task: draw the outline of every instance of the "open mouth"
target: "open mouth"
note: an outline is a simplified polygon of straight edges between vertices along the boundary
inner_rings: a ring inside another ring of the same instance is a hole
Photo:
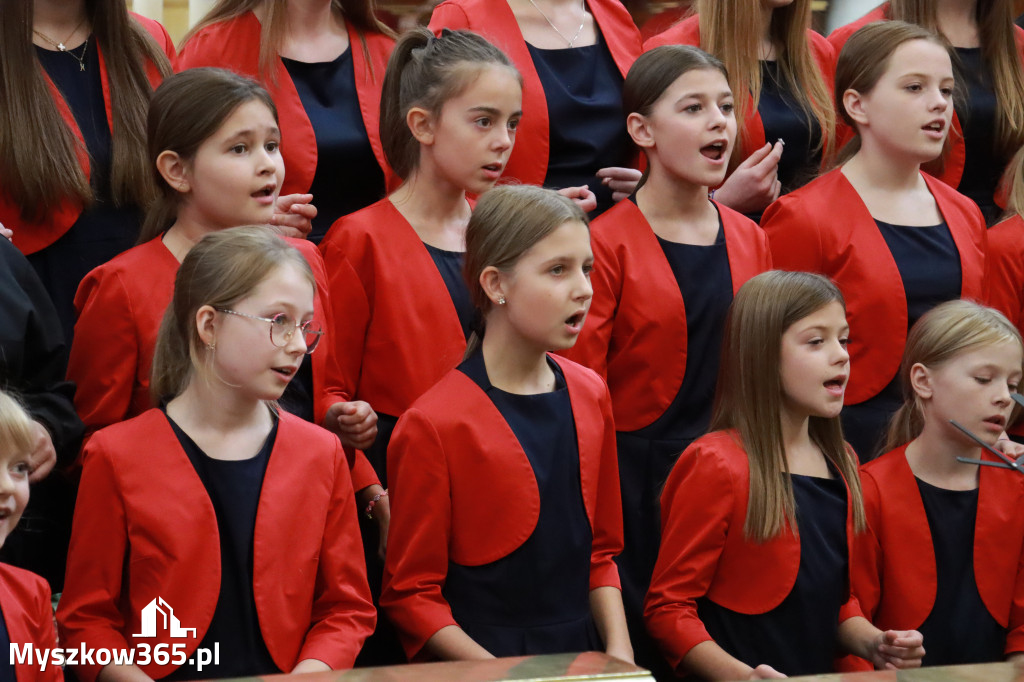
[[[825,382],[824,385],[831,393],[839,393],[844,390],[846,381],[845,377],[836,377]]]
[[[997,415],[985,419],[984,421],[989,424],[991,424],[999,428],[1004,428],[1006,423],[1006,418],[1001,415]]]
[[[725,141],[717,141],[708,145],[701,147],[700,152],[705,157],[715,161],[719,161],[723,158],[727,148]]]
[[[276,186],[268,186],[264,188],[253,193],[251,196],[258,199],[263,198],[269,198],[273,196]]]
[[[571,316],[565,320],[565,324],[571,327],[576,327],[580,326],[585,318],[586,312],[584,311],[580,311]]]
[[[945,128],[945,121],[935,121],[923,127],[924,130],[931,132],[940,133],[944,132]]]
[[[286,378],[290,378],[294,375],[296,370],[293,368],[284,367],[280,368],[273,368],[273,371]]]

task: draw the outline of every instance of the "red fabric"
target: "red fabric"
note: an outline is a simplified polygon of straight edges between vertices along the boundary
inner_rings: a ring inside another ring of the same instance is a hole
[[[662,45],[679,44],[701,47],[698,15],[692,15],[660,34],[644,42],[643,49],[647,51]],[[824,37],[812,30],[807,30],[807,38],[811,53],[831,94],[833,86],[835,51]],[[759,113],[753,106],[753,96],[748,101],[746,117],[742,124],[742,133],[741,137],[744,141],[744,158],[765,145],[766,140],[763,122]]]
[[[1024,219],[1019,215],[1015,215],[989,229],[985,281],[985,300],[986,304],[999,310],[1020,330],[1024,321]]]
[[[138,640],[141,610],[158,595],[172,606],[183,627],[196,627],[196,635],[185,640],[187,655],[191,656],[207,631],[217,604],[221,578],[217,521],[208,494],[163,413],[155,409],[97,433],[88,444],[70,545],[68,580],[57,612],[63,646],[119,648],[174,643],[163,629],[155,639]],[[351,482],[341,446],[332,434],[283,412],[260,495],[253,546],[253,592],[263,638],[275,664],[287,673],[300,660],[314,657],[335,669],[351,667],[364,639],[374,630],[375,614],[367,584]],[[153,678],[170,674],[177,666],[152,664],[141,669]],[[80,665],[75,671],[85,682],[93,682],[100,669]]]
[[[900,273],[884,239],[859,195],[840,170],[836,169],[770,204],[762,218],[762,225],[769,237],[774,266],[781,269],[815,272],[832,278],[844,295],[852,334],[849,348],[853,370],[846,391],[845,404],[858,404],[878,394],[896,375],[902,356],[908,329],[906,298]],[[982,300],[987,237],[984,222],[978,207],[970,200],[931,176],[923,175],[925,180],[951,233],[961,259],[963,298]]]
[[[749,459],[735,432],[718,431],[696,440],[681,456],[667,480],[661,500],[662,518],[662,542],[645,605],[645,619],[649,632],[675,670],[692,647],[711,638],[697,614],[696,599],[706,597],[724,608],[750,615],[764,614],[782,603],[795,584],[800,564],[800,537],[788,527],[773,539],[760,543],[747,540],[743,528],[746,520],[749,492]],[[847,487],[847,541],[851,557],[855,542],[852,503]],[[862,614],[852,596],[840,612],[840,622]]]
[[[533,532],[540,514],[540,496],[529,460],[505,419],[482,390],[462,372],[454,369],[404,413],[397,426],[388,453],[392,515],[388,546],[402,549],[387,554],[381,603],[397,628],[410,659],[416,658],[429,638],[443,627],[456,624],[442,593],[449,561],[476,567],[505,557],[523,544]],[[564,358],[554,358],[565,375],[576,426],[582,495],[593,535],[589,589],[605,586],[619,587],[618,571],[612,558],[622,550],[622,521],[614,427],[608,390],[596,374]]]
[[[339,401],[366,400],[374,410],[398,417],[421,395],[460,362],[467,346],[458,316],[446,286],[422,240],[387,197],[366,208],[337,220],[320,245],[327,268],[335,327],[324,342],[331,344],[326,382],[326,405]]]
[[[280,194],[305,193],[311,187],[317,164],[317,147],[314,131],[292,80],[282,60],[278,59],[271,81],[261,82],[259,71],[259,57],[261,26],[255,14],[247,12],[238,17],[213,24],[199,31],[184,45],[175,65],[176,71],[207,66],[225,68],[260,81],[272,96],[277,108],[282,137],[281,150],[287,172]],[[397,180],[386,161],[379,134],[381,90],[388,60],[395,42],[382,34],[370,32],[361,34],[347,21],[359,104],[369,141],[389,187],[397,186]],[[363,39],[370,58],[363,49]]]
[[[860,537],[852,566],[853,589],[865,615],[881,629],[917,629],[933,609],[937,585],[936,560],[926,513],[914,475],[907,461],[904,446],[886,454],[862,467],[863,494],[870,531]],[[979,496],[974,537],[973,558],[975,578],[981,599],[994,619],[1008,630],[1005,653],[1024,652],[1024,519],[1019,512],[1024,502],[1024,478],[1012,472],[981,465],[979,469]],[[983,452],[983,458],[995,461],[994,457]]]
[[[77,220],[83,207],[75,201],[65,200],[57,207],[49,210],[41,221],[34,223],[25,223],[21,217],[20,207],[16,200],[0,191],[0,222],[14,231],[12,242],[27,256],[48,246],[64,235]],[[87,178],[90,174],[90,166],[83,135],[68,105],[49,77],[42,73],[49,86],[59,112],[78,143],[78,160]],[[172,61],[175,56],[174,46],[164,27],[153,20],[131,13],[131,17],[149,32],[158,45]],[[113,125],[110,87],[103,49],[97,43],[95,47],[99,60],[101,82],[108,121],[112,134],[117,135]],[[156,65],[147,61],[146,70],[152,87],[156,88],[162,80]]]
[[[490,0],[447,0],[434,8],[428,28],[439,34],[442,28],[471,30],[482,35],[504,51],[520,72],[524,81],[523,98],[523,118],[517,130],[515,145],[502,175],[502,181],[513,180],[526,184],[542,185],[547,174],[549,155],[549,123],[547,103],[541,82],[515,16],[507,3]],[[614,60],[624,78],[632,64],[642,51],[640,34],[631,17],[619,0],[588,0],[587,5]]]
[[[685,306],[677,281],[650,225],[634,202],[626,199],[595,220],[591,227],[591,239],[595,257],[592,279],[594,298],[583,330],[575,346],[562,354],[595,370],[607,379],[613,400],[615,423],[619,431],[635,431],[652,423],[664,413],[682,385],[687,365],[687,328]],[[726,207],[716,204],[722,217],[734,295],[743,283],[758,273],[771,269],[771,256],[766,235],[755,223]]]
[[[0,564],[0,607],[11,644],[22,648],[30,642],[37,651],[52,650],[58,646],[52,608],[50,588],[44,579],[28,571],[5,564]],[[62,668],[48,664],[45,671],[41,671],[38,663],[32,662],[26,664],[18,663],[14,665],[17,682],[61,682],[64,678]]]

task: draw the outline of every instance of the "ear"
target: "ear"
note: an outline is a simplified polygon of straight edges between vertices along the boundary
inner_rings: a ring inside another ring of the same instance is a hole
[[[216,339],[216,311],[212,306],[204,305],[196,313],[195,318],[195,322],[199,338],[205,346],[215,345]]]
[[[647,149],[653,147],[655,143],[650,126],[646,118],[639,113],[633,112],[628,115],[626,123],[628,133],[633,140],[639,147]]]
[[[432,145],[434,138],[434,117],[428,110],[418,107],[413,107],[408,112],[406,116],[406,122],[413,137],[422,145]]]
[[[178,153],[169,150],[165,150],[157,156],[156,165],[158,171],[168,185],[175,190],[182,193],[187,193],[190,189],[190,182],[188,170],[188,166]]]
[[[481,273],[479,279],[480,284],[485,294],[491,301],[494,306],[498,306],[498,299],[505,297],[505,284],[506,276],[499,269],[493,266],[487,266]]]
[[[915,363],[910,370],[910,384],[913,391],[919,398],[926,399],[930,399],[933,395],[934,391],[933,384],[933,378],[930,370],[924,365],[920,363]]]
[[[843,104],[847,113],[854,122],[860,125],[867,125],[868,119],[864,100],[861,94],[855,90],[851,89],[847,89],[843,95]]]

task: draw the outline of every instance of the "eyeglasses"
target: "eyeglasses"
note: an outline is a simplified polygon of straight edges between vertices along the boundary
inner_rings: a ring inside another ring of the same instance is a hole
[[[306,348],[305,354],[311,354],[317,346],[324,332],[319,322],[312,320],[302,323],[296,321],[285,313],[280,313],[270,318],[248,314],[228,309],[218,308],[219,312],[270,323],[270,340],[275,346],[283,348],[288,344],[296,329],[302,332]]]

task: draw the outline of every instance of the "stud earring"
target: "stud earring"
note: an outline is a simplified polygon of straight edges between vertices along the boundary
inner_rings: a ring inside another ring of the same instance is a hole
[[[210,351],[215,351],[216,347],[215,343],[212,342],[207,344],[207,349]]]
[[[504,305],[506,304],[506,300],[504,296],[499,296],[498,301],[498,305]]]

